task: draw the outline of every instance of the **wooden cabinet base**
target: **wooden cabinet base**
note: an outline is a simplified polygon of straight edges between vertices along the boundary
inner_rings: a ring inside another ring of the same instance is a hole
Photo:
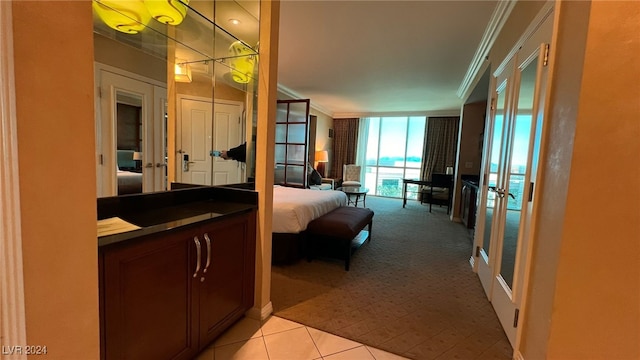
[[[100,248],[99,255],[100,271],[101,359],[191,359],[244,314],[253,304],[255,256],[255,211],[189,228],[146,237],[109,247]]]

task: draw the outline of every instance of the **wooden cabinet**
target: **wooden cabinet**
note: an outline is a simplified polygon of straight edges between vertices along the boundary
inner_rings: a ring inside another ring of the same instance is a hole
[[[101,359],[190,359],[245,313],[253,305],[255,250],[255,211],[183,229],[161,233],[100,249],[101,353]]]
[[[244,314],[253,304],[255,257],[255,232],[244,217],[237,217],[227,221],[215,223],[207,226],[203,226],[201,232],[208,235],[210,242],[210,268],[201,273],[199,283],[199,298],[200,320],[199,338],[201,344],[208,344]],[[206,258],[202,266],[206,266]]]

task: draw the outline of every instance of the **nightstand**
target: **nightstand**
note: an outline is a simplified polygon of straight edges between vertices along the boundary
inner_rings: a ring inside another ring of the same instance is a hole
[[[331,189],[334,190],[335,188],[335,180],[332,178],[322,178],[321,182],[324,184],[331,184]]]

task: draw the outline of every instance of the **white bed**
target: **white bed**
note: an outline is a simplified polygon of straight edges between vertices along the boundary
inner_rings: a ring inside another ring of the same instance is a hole
[[[334,209],[341,206],[346,206],[347,200],[346,194],[342,191],[302,189],[276,185],[274,188],[273,221],[272,233],[282,233],[297,234],[307,229],[308,224],[314,219],[325,214]]]
[[[118,169],[117,171],[118,195],[138,193],[142,193],[142,173],[131,172]]]

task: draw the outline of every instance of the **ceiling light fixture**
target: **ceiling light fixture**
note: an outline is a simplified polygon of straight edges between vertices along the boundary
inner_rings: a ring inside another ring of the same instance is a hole
[[[232,79],[236,82],[244,84],[249,83],[252,77],[256,59],[255,52],[251,47],[238,40],[232,43],[229,48],[229,52],[233,57],[230,61]]]
[[[228,20],[231,24],[235,25],[239,25],[241,22],[241,21],[237,19],[232,18]]]
[[[144,3],[147,9],[153,18],[162,23],[175,26],[181,23],[186,17],[188,0],[144,0]]]
[[[147,10],[142,0],[126,1],[108,0],[92,1],[93,9],[103,22],[110,27],[118,31],[128,34],[135,34],[144,29],[152,17]]]
[[[100,19],[108,26],[118,31],[129,34],[136,34],[144,29],[152,18],[164,24],[177,25],[183,21],[187,12],[187,6],[190,0],[93,0],[92,5],[94,10]]]

